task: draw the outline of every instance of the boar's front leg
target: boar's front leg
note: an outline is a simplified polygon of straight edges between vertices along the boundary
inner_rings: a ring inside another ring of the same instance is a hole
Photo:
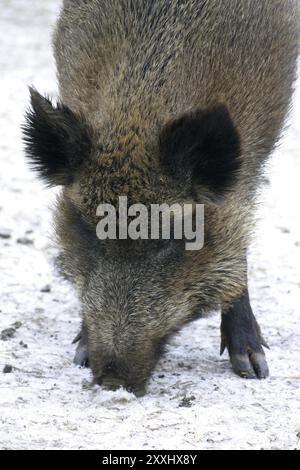
[[[251,379],[256,377],[260,379],[264,379],[268,377],[269,373],[268,365],[266,359],[262,346],[269,348],[261,334],[260,328],[252,311],[250,303],[248,289],[246,288],[245,292],[239,299],[235,301],[229,309],[222,311],[221,336],[222,334],[221,351],[221,356],[227,347],[233,369],[236,374],[244,378]]]
[[[76,350],[76,352],[73,360],[74,364],[78,365],[82,367],[88,367],[88,339],[86,329],[84,325],[82,325],[82,328],[80,332],[76,337],[73,342],[73,344],[79,343],[78,344]]]

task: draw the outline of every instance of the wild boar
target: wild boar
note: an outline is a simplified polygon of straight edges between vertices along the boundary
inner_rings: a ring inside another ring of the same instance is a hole
[[[299,2],[295,0],[69,0],[64,2],[53,39],[59,85],[59,102],[55,104],[31,88],[31,107],[27,114],[24,132],[28,159],[49,186],[63,186],[55,211],[56,234],[60,248],[60,270],[76,287],[81,303],[83,322],[74,362],[91,367],[95,381],[110,389],[122,386],[139,395],[145,393],[146,385],[167,340],[185,324],[212,310],[222,308],[221,353],[228,349],[234,372],[245,378],[266,378],[269,373],[263,346],[267,347],[250,305],[247,283],[247,252],[252,231],[258,189],[262,185],[264,165],[278,141],[290,106],[299,48]],[[201,250],[187,251],[183,239],[155,240],[100,240],[96,234],[98,204],[116,205],[120,196],[126,196],[130,204],[205,204],[204,245]]]

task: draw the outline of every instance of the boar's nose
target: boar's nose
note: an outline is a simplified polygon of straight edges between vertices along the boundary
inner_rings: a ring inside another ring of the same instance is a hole
[[[114,391],[121,387],[126,388],[126,381],[116,376],[111,374],[106,374],[108,375],[103,375],[100,380],[99,383],[106,389]]]
[[[102,371],[102,375],[98,378],[97,383],[103,387],[108,390],[114,391],[122,387],[126,389],[127,391],[132,392],[137,396],[143,396],[145,393],[145,386],[141,386],[138,387],[129,385],[127,380],[119,376],[116,365],[113,360],[105,365]]]
[[[118,376],[117,369],[115,362],[112,360],[108,362],[107,362],[104,367],[103,367],[101,376],[99,377],[97,381],[99,385],[101,385],[105,388],[111,390],[115,390],[121,387],[127,388],[126,387],[125,380]]]
[[[119,377],[111,375],[105,375],[107,376],[102,376],[98,382],[101,386],[108,390],[115,391],[121,387],[125,389],[129,392],[134,393],[137,397],[141,397],[145,395],[146,391],[146,390],[145,386],[132,386],[128,384],[125,380]]]

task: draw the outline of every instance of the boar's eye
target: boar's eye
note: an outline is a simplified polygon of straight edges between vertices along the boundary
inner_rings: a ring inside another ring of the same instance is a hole
[[[84,218],[78,209],[72,204],[70,204],[69,211],[69,217],[68,215],[70,235],[74,238],[78,239],[82,245],[86,245],[88,249],[89,248],[99,246],[100,242],[96,235],[96,231],[93,225],[89,224]]]
[[[26,114],[26,121],[23,127],[23,133],[27,157],[33,169],[37,171],[41,178],[44,179],[48,186],[67,185],[72,182],[75,171],[80,165],[89,155],[91,151],[91,131],[82,118],[76,115],[67,107],[61,104],[53,106],[50,100],[42,96],[35,90],[31,88],[31,108]]]
[[[235,182],[240,168],[240,138],[227,109],[225,105],[217,105],[207,110],[196,110],[186,114],[166,124],[163,129],[160,136],[160,144],[161,162],[166,171],[175,178],[182,180],[188,176],[192,178],[192,183],[206,186],[220,196],[227,190],[231,188]]]

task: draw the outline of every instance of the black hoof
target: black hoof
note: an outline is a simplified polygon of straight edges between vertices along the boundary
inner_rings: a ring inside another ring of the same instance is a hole
[[[83,329],[76,337],[73,342],[73,344],[74,344],[78,343],[73,361],[75,365],[77,365],[81,367],[88,367],[88,347],[87,336]]]
[[[241,377],[247,379],[266,379],[269,375],[269,370],[264,351],[262,346],[268,348],[267,344],[263,338],[258,324],[254,316],[250,305],[248,292],[242,298],[235,302],[231,308],[222,315],[221,336],[222,334],[221,356],[227,347],[232,366],[235,373]]]
[[[231,357],[231,361],[234,372],[241,377],[247,379],[256,379],[254,378],[262,379],[266,379],[269,375],[269,370],[267,362],[265,356],[264,352],[256,353],[249,352],[246,354],[241,355],[239,354],[233,354]]]

